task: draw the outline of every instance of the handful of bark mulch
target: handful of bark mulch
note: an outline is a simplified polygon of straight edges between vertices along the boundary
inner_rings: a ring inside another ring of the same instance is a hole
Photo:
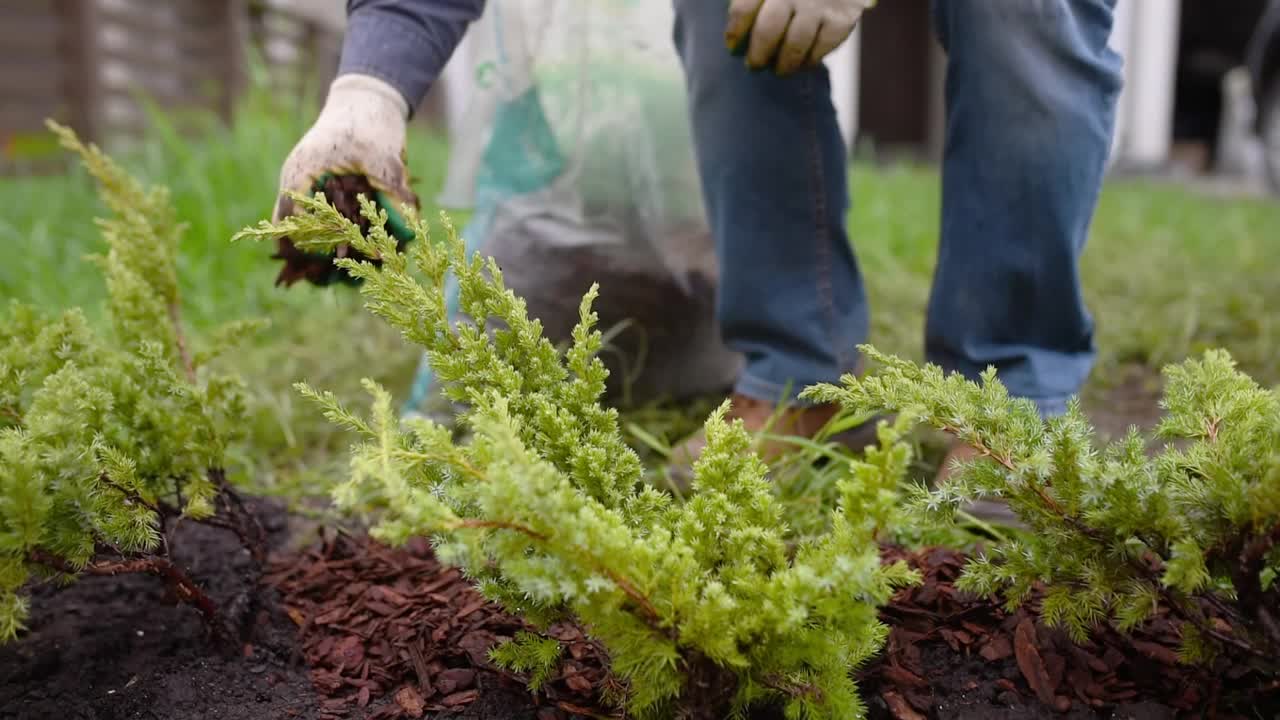
[[[874,717],[913,720],[928,718],[1120,718],[1149,719],[1194,716],[1205,709],[1219,720],[1239,717],[1226,709],[1228,695],[1247,684],[1248,668],[1224,657],[1210,672],[1178,663],[1179,638],[1175,624],[1165,615],[1157,615],[1130,639],[1110,631],[1097,633],[1085,646],[1072,643],[1063,631],[1047,629],[1038,619],[1039,598],[1008,614],[1000,603],[962,593],[953,587],[965,561],[963,554],[939,548],[915,554],[899,549],[885,550],[886,561],[905,560],[925,576],[922,585],[900,591],[882,613],[882,619],[892,627],[884,654],[861,672],[860,685]],[[1254,696],[1253,703],[1270,701]]]
[[[488,650],[530,626],[484,599],[458,571],[439,564],[426,541],[416,541],[401,549],[391,549],[372,540],[326,531],[320,543],[299,555],[275,558],[265,580],[283,593],[286,610],[299,628],[300,640],[315,688],[326,698],[323,717],[418,718],[437,713],[472,711],[466,717],[534,716],[541,720],[564,720],[575,716],[604,717],[612,712],[598,703],[599,692],[607,678],[602,650],[573,626],[553,626],[548,634],[562,643],[561,666],[535,697],[526,687],[524,678],[497,667],[489,660]]]
[[[276,254],[270,258],[284,263],[274,283],[288,287],[302,279],[314,285],[325,286],[338,282],[350,285],[358,284],[356,279],[334,264],[334,259],[349,257],[359,261],[370,260],[376,265],[381,259],[369,258],[345,243],[337,246],[332,254],[308,252],[298,249],[288,237],[278,239]],[[368,234],[371,223],[360,214],[358,198],[361,194],[370,199],[374,198],[375,189],[363,175],[336,175],[326,178],[320,189],[336,210],[359,227],[362,234]],[[397,242],[398,250],[403,250],[406,242],[403,238]]]

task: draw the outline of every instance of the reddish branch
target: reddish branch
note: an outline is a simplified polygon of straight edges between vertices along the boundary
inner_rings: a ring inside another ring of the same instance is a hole
[[[1256,619],[1269,640],[1276,649],[1280,649],[1280,623],[1273,614],[1273,609],[1268,607],[1268,598],[1277,594],[1274,589],[1271,593],[1265,592],[1262,586],[1261,575],[1266,563],[1267,557],[1280,542],[1280,523],[1276,523],[1269,531],[1256,536],[1246,543],[1239,553],[1232,579],[1238,595],[1238,601],[1243,611]]]
[[[196,379],[194,364],[187,346],[181,318],[181,311],[179,302],[175,299],[168,304],[168,313],[173,328],[175,343],[187,380],[194,383]]]
[[[123,495],[126,500],[139,504],[151,510],[161,517],[164,514],[158,505],[148,501],[135,491],[121,485],[112,478],[107,473],[103,472],[99,474],[99,480],[103,483],[111,487]]]
[[[97,561],[79,570],[57,555],[38,548],[28,554],[28,561],[71,575],[82,573],[91,575],[110,576],[126,573],[148,573],[162,578],[182,603],[194,606],[201,614],[206,623],[219,637],[226,639],[230,637],[227,627],[221,624],[219,612],[213,601],[184,570],[162,555],[149,554],[113,561]],[[203,524],[228,530],[236,534],[242,545],[248,549],[259,570],[265,561],[265,533],[257,519],[230,486],[223,471],[217,468],[208,470],[208,478],[217,488],[221,514],[198,521]],[[134,502],[154,512],[163,528],[169,519],[179,514],[179,510],[160,502],[150,502],[134,490],[125,487],[103,472],[100,481],[118,492],[129,502]]]
[[[194,606],[201,614],[208,625],[221,635],[225,632],[218,622],[218,612],[215,604],[209,596],[201,590],[185,571],[166,558],[155,556],[146,556],[116,561],[100,561],[91,563],[82,569],[75,568],[63,558],[41,549],[28,552],[28,560],[33,563],[40,564],[63,573],[72,575],[80,573],[99,576],[113,576],[121,574],[144,573],[155,575],[163,579],[181,602]]]
[[[650,628],[666,637],[671,637],[670,631],[662,627],[660,614],[650,600],[625,577],[591,558],[595,569],[605,574],[630,599],[642,610],[644,620]],[[541,542],[548,542],[550,538],[547,535],[522,524],[504,521],[469,520],[459,520],[449,525],[449,529],[499,529],[517,532]]]
[[[603,565],[588,554],[595,569],[605,574],[629,598],[642,610],[642,616],[646,624],[657,633],[674,640],[672,631],[662,626],[660,613],[648,598],[626,578],[610,568]],[[489,529],[504,529],[521,533],[540,542],[549,542],[548,536],[525,525],[511,522],[468,519],[457,521],[450,526],[454,528]],[[484,475],[477,469],[467,465],[466,470],[482,481]]]
[[[1078,532],[1095,542],[1100,543],[1104,541],[1104,537],[1099,531],[1085,524],[1072,515],[1047,493],[1044,487],[1033,483],[1031,487],[1045,507]],[[943,430],[964,442],[979,452],[980,456],[993,460],[1012,473],[1017,473],[1018,469],[1010,457],[997,454],[978,438],[972,441],[965,441],[957,428],[950,426],[943,426]]]
[[[512,522],[473,520],[461,520],[451,524],[449,529],[504,529],[520,533],[540,541],[548,541],[548,536],[524,525]]]
[[[670,636],[669,632],[663,629],[659,624],[660,616],[655,606],[628,580],[611,569],[598,566],[624,593],[641,607],[645,614],[647,623],[655,630],[665,635]]]
[[[226,519],[210,518],[205,523],[227,529],[235,533],[242,543],[249,551],[259,570],[266,561],[266,534],[257,517],[245,505],[243,501],[230,485],[222,468],[210,468],[207,472],[208,478],[219,490],[218,497]]]
[[[761,678],[761,683],[767,687],[791,697],[808,697],[821,704],[823,697],[820,689],[811,683],[797,683],[775,675],[769,675]]]

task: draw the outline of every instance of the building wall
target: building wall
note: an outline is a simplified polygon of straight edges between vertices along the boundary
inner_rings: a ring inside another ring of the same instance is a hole
[[[1125,57],[1125,85],[1121,96],[1113,158],[1116,163],[1138,167],[1158,167],[1168,160],[1172,142],[1175,80],[1181,0],[1119,0],[1117,26],[1113,34],[1113,46]]]

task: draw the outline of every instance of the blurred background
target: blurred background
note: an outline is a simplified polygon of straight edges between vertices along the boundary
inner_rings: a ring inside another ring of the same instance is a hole
[[[148,123],[139,92],[168,112],[212,111],[229,120],[249,81],[251,53],[264,65],[273,94],[301,97],[325,86],[336,66],[345,19],[343,0],[0,0],[6,18],[0,37],[9,54],[0,73],[0,145],[5,173],[35,171],[50,159],[42,119],[53,116],[92,139],[113,144],[136,139]],[[1280,193],[1280,10],[1272,0],[1236,0],[1226,5],[1208,0],[1119,0],[1113,46],[1126,57],[1126,81],[1115,148],[1117,170],[1230,179],[1261,189],[1268,181]],[[841,121],[850,145],[877,158],[898,157],[933,160],[940,150],[943,55],[930,29],[928,0],[894,0],[867,16],[860,31],[829,59]],[[445,133],[462,122],[476,66],[466,41],[418,114],[419,122]]]
[[[337,64],[345,18],[342,0],[0,0],[0,249],[0,296],[55,309],[80,304],[96,319],[103,292],[96,270],[82,259],[100,246],[92,219],[104,212],[85,177],[56,146],[42,124],[50,116],[98,142],[146,182],[166,185],[186,226],[180,270],[188,316],[196,334],[221,319],[267,316],[273,329],[231,361],[254,388],[256,441],[268,456],[245,459],[254,480],[267,490],[304,491],[339,462],[346,443],[289,389],[295,379],[357,396],[359,377],[369,375],[402,393],[412,379],[418,354],[360,308],[357,294],[345,288],[275,288],[271,247],[229,244],[230,235],[270,214],[280,163],[313,119]],[[1113,434],[1156,417],[1160,367],[1209,347],[1227,347],[1263,383],[1280,383],[1280,325],[1272,318],[1280,300],[1275,243],[1280,240],[1280,2],[1272,0],[1119,0],[1114,45],[1126,57],[1126,80],[1112,166],[1085,259],[1086,289],[1098,320],[1099,366],[1087,393],[1099,427]],[[927,0],[884,0],[850,41],[828,59],[841,122],[850,146],[853,233],[873,304],[873,343],[890,352],[919,358],[923,312],[936,249],[943,56],[932,35]],[[470,89],[481,71],[468,39],[414,119],[409,151],[413,180],[430,217],[445,185],[452,141],[465,122]],[[699,414],[651,406],[628,408],[628,425],[650,449],[684,433]],[[465,209],[452,213],[459,227],[468,218]]]

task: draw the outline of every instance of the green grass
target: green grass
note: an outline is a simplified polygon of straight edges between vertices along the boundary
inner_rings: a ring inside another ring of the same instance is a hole
[[[273,327],[232,361],[251,385],[255,402],[253,478],[260,487],[292,492],[322,490],[345,462],[346,439],[297,398],[290,384],[301,379],[351,398],[360,397],[359,380],[369,375],[403,395],[419,355],[362,308],[350,288],[272,287],[278,263],[268,260],[272,247],[228,242],[234,232],[270,215],[280,163],[314,116],[315,104],[278,105],[256,92],[232,128],[210,127],[195,140],[180,135],[160,117],[143,146],[116,156],[147,182],[168,185],[181,217],[188,222],[180,268],[186,315],[197,334],[222,319],[265,316]],[[1276,329],[1267,310],[1280,304],[1280,287],[1266,243],[1280,226],[1280,203],[1206,197],[1184,189],[1137,182],[1111,182],[1103,195],[1085,261],[1086,296],[1098,320],[1100,360],[1094,386],[1101,387],[1128,365],[1152,370],[1210,346],[1226,347],[1241,360],[1246,370],[1267,383],[1280,382]],[[890,352],[920,358],[924,310],[936,249],[939,201],[937,173],[927,168],[857,166],[854,171],[851,231],[872,301],[872,342]],[[0,179],[6,209],[0,215],[0,241],[8,252],[0,268],[0,295],[49,307],[82,306],[95,316],[104,293],[96,270],[81,258],[100,246],[92,218],[103,212],[86,177],[78,171],[60,177]],[[443,184],[448,148],[442,139],[415,128],[410,141],[410,164],[427,217],[435,215],[432,200]],[[695,426],[708,404],[691,414],[660,407],[635,410],[627,416],[638,447],[658,450]]]

